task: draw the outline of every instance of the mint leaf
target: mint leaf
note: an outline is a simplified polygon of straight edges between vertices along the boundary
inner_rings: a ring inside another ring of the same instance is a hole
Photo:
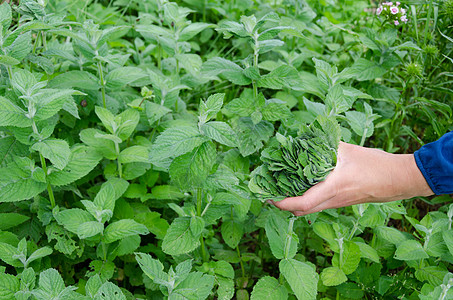
[[[30,148],[39,152],[46,158],[50,160],[55,167],[61,170],[68,164],[70,155],[71,155],[71,151],[67,142],[63,140],[57,139],[48,139],[36,143]]]
[[[201,132],[206,136],[220,143],[230,147],[237,147],[238,143],[236,134],[228,124],[224,122],[216,121],[211,121],[206,123],[201,126]]]
[[[26,112],[21,108],[6,98],[0,96],[0,126],[30,127],[32,123],[30,119],[25,116]]]
[[[20,290],[20,284],[19,279],[12,275],[4,273],[0,273],[0,298],[3,299],[15,299],[14,295],[16,292]]]
[[[183,127],[171,127],[166,130],[158,136],[155,142],[152,146],[150,150],[151,161],[162,160],[166,158],[173,157],[177,157],[190,151],[204,142],[206,138],[202,136],[196,128],[191,126],[187,126]]]
[[[343,271],[337,267],[329,267],[324,269],[321,273],[321,279],[324,285],[329,286],[336,286],[348,280],[347,279],[347,278]]]
[[[131,219],[123,219],[112,223],[107,226],[104,231],[104,241],[107,243],[111,243],[129,236],[139,234],[143,235],[149,233],[148,229],[144,225],[137,222]]]
[[[298,299],[316,299],[317,290],[317,286],[319,277],[313,268],[306,263],[301,262],[294,259],[284,259],[280,261],[279,266],[280,271],[292,289],[294,293]]]
[[[190,152],[178,157],[174,159],[170,166],[169,172],[172,182],[183,190],[189,190],[190,188],[203,186],[207,177],[211,171],[216,159],[217,153],[214,145],[210,142],[205,142]]]
[[[86,146],[80,145],[76,145],[71,148],[71,154],[69,158],[69,161],[65,168],[60,171],[56,171],[49,174],[48,178],[51,184],[57,186],[66,185],[75,181],[81,178],[86,175],[97,166],[102,157],[92,148]]]
[[[273,277],[265,276],[260,278],[253,288],[251,295],[251,300],[271,299],[288,299],[288,293],[285,287],[278,282],[278,280]]]
[[[190,222],[191,218],[187,217],[177,217],[172,223],[167,231],[162,244],[162,250],[166,253],[170,255],[178,255],[188,253],[194,250],[200,245],[199,236],[194,236],[190,228]]]

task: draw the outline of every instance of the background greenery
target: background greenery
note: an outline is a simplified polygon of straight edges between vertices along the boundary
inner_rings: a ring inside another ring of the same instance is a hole
[[[379,3],[373,1],[233,0],[229,1],[191,0],[171,2],[164,0],[24,0],[3,2],[0,7],[0,299],[288,299],[453,299],[453,238],[451,197],[447,195],[381,204],[365,204],[296,218],[254,198],[248,189],[249,174],[258,166],[261,149],[276,144],[275,133],[295,136],[319,115],[334,117],[340,122],[343,141],[382,149],[394,153],[410,153],[452,129],[453,1],[405,1],[399,5],[407,10],[408,23],[397,27],[374,14]]]

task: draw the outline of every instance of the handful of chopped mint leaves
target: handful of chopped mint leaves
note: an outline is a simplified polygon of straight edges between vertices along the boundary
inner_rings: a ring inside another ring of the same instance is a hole
[[[279,143],[279,147],[269,147],[263,150],[260,158],[263,164],[258,167],[252,172],[249,184],[249,189],[259,198],[263,200],[270,199],[278,201],[288,197],[300,196],[311,187],[325,179],[330,172],[335,168],[337,161],[337,151],[341,136],[340,131],[340,127],[335,118],[328,118],[319,116],[311,125],[304,128],[298,137],[286,137],[279,133],[275,135]]]

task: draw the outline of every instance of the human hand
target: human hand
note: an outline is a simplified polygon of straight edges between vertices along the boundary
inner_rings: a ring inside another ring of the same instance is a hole
[[[305,215],[326,209],[343,207],[358,204],[372,202],[387,202],[411,198],[417,196],[429,196],[433,193],[416,164],[413,154],[392,154],[376,149],[363,147],[341,142],[338,149],[337,165],[325,180],[312,187],[301,196],[287,198],[278,202],[270,201],[279,209],[290,211],[297,216]]]

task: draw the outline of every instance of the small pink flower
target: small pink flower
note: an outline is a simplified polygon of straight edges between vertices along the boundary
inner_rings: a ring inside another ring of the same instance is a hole
[[[405,15],[406,13],[406,9],[402,8],[401,9],[401,14]]]
[[[399,23],[396,19],[394,22],[395,25],[399,25]]]
[[[394,5],[393,4],[393,2],[384,2],[383,5],[390,6]]]
[[[380,15],[383,9],[383,8],[381,5],[378,9],[377,7],[377,12],[376,10],[377,15]]]
[[[406,16],[404,14],[400,19],[402,22],[407,23],[408,20]]]
[[[399,11],[400,10],[396,7],[394,6],[390,8],[390,12],[393,14],[397,14]]]
[[[399,6],[401,3],[400,2],[396,2],[396,6]]]

